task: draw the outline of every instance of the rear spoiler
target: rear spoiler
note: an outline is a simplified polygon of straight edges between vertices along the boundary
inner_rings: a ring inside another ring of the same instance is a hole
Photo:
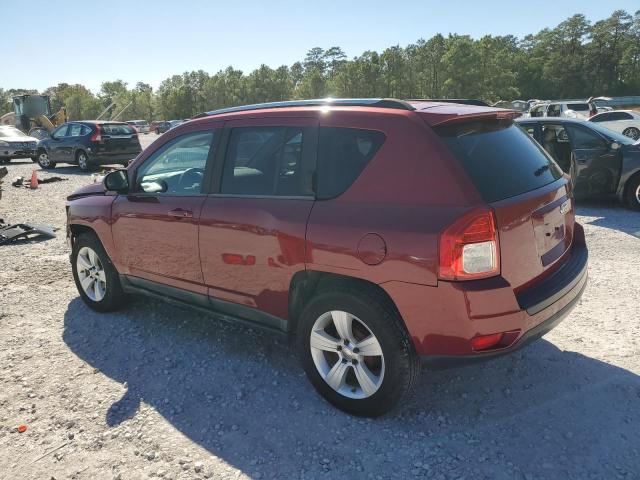
[[[463,123],[479,120],[512,120],[522,115],[521,113],[514,110],[499,109],[493,108],[484,108],[470,107],[468,108],[457,108],[454,110],[441,111],[437,108],[432,108],[419,111],[428,124],[433,127],[437,126],[450,125],[456,123]]]
[[[426,99],[420,98],[422,99],[409,99],[406,101],[425,102],[450,103],[460,104],[467,105],[480,106],[487,107],[491,105],[481,100],[477,99]]]

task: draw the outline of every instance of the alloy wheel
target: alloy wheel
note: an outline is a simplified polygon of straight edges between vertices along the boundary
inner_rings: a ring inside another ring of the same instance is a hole
[[[98,302],[102,300],[106,293],[106,274],[101,261],[99,257],[95,251],[88,247],[83,247],[78,251],[76,265],[78,277],[81,286],[86,295],[93,301]]]
[[[318,372],[324,381],[332,388],[343,396],[354,399],[365,399],[376,393],[382,384],[385,370],[385,361],[381,346],[378,340],[366,324],[352,314],[342,311],[331,311],[323,314],[316,320],[312,329],[309,341],[313,361]]]
[[[88,165],[87,158],[86,154],[82,153],[81,152],[78,156],[78,164],[81,170],[86,170],[88,169]]]
[[[46,168],[50,166],[50,160],[47,153],[45,152],[41,152],[38,157],[38,162],[41,167]]]

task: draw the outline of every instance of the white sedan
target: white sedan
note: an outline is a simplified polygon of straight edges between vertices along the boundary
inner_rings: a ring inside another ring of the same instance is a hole
[[[640,113],[630,110],[615,110],[609,112],[599,113],[589,118],[589,121],[598,123],[603,126],[611,130],[618,132],[635,140],[640,140]]]

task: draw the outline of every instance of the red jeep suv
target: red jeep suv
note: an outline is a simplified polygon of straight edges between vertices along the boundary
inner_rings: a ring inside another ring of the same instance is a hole
[[[575,220],[570,182],[544,150],[513,122],[513,111],[453,103],[383,99],[343,99],[282,102],[211,111],[164,134],[124,169],[109,173],[102,184],[87,186],[68,197],[67,216],[73,275],[83,301],[96,311],[109,311],[123,304],[127,293],[144,294],[217,312],[250,324],[294,334],[305,373],[318,392],[334,405],[356,415],[375,416],[387,412],[409,392],[419,370],[420,358],[433,365],[488,358],[515,350],[548,332],[573,309],[587,283],[587,253],[583,229]]]

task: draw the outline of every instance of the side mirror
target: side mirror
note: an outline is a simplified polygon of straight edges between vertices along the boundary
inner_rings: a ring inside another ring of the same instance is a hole
[[[615,141],[614,141],[610,144],[610,148],[615,151],[620,149],[621,148],[621,144],[619,142]]]
[[[126,193],[129,189],[128,175],[126,170],[117,170],[110,172],[104,177],[103,182],[104,187],[106,191],[110,191],[120,193]]]

